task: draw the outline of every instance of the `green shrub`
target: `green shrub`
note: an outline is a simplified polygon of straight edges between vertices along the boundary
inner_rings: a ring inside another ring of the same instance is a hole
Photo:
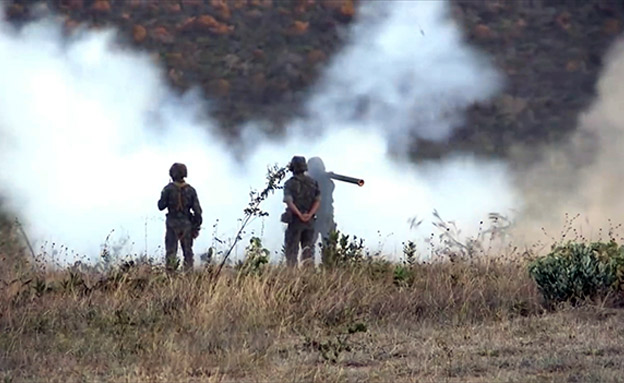
[[[393,283],[398,286],[407,286],[411,278],[411,270],[409,266],[400,265],[396,265],[394,269],[393,276]]]
[[[365,248],[363,239],[359,239],[355,236],[351,239],[350,235],[346,235],[336,230],[331,232],[328,238],[322,243],[321,252],[322,262],[324,266],[331,267],[361,264],[365,259]]]
[[[538,258],[529,264],[529,272],[547,302],[569,302],[574,303],[587,298],[602,298],[613,292],[619,293],[624,282],[624,247],[619,246],[615,241],[607,242],[596,242],[588,244],[572,242],[554,247],[548,255]]]
[[[268,249],[264,248],[261,239],[257,237],[251,237],[249,244],[245,249],[245,259],[237,263],[236,267],[241,275],[260,275],[265,265],[269,263],[269,259],[270,253]]]

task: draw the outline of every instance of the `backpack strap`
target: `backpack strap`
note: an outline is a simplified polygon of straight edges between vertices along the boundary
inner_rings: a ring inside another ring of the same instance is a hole
[[[182,197],[184,189],[188,186],[188,184],[184,182],[173,182],[173,183],[176,187],[178,189],[178,193],[177,210],[182,211],[183,211],[184,206]]]

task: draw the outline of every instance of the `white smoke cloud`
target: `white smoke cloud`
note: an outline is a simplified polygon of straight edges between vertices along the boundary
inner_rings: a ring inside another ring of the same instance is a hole
[[[161,70],[147,56],[114,45],[112,32],[84,32],[69,40],[64,40],[55,21],[31,23],[17,34],[4,25],[0,28],[0,81],[0,132],[4,169],[0,176],[0,194],[8,196],[12,207],[26,222],[30,236],[41,246],[66,245],[65,261],[73,262],[75,253],[95,256],[113,228],[112,241],[130,238],[123,252],[163,256],[164,215],[155,209],[161,188],[168,182],[167,170],[174,161],[187,163],[190,182],[197,190],[205,212],[203,232],[195,246],[196,255],[214,244],[213,229],[220,239],[233,238],[250,190],[263,187],[267,164],[285,163],[295,154],[322,157],[330,170],[367,179],[364,188],[338,184],[335,191],[336,219],[342,231],[362,237],[373,248],[380,243],[385,254],[399,254],[402,241],[427,236],[430,226],[418,233],[409,230],[408,219],[416,215],[426,217],[435,208],[469,231],[490,211],[507,212],[514,204],[505,165],[460,157],[420,166],[388,159],[388,144],[408,143],[411,135],[427,138],[445,138],[461,119],[463,109],[473,102],[487,99],[497,88],[496,73],[462,42],[456,25],[447,17],[445,3],[435,2],[367,2],[352,32],[352,40],[332,63],[309,102],[311,118],[296,121],[287,138],[275,141],[250,133],[257,140],[246,159],[238,162],[216,132],[215,123],[201,112],[206,109],[198,96],[177,97],[166,87]],[[270,250],[280,251],[284,228],[278,218],[284,207],[279,194],[265,202],[271,217],[256,221],[250,231],[262,236]],[[324,128],[322,132],[314,128],[319,121]],[[309,129],[302,135],[300,125]],[[218,219],[216,230],[210,226]],[[238,255],[246,243],[242,240]],[[368,107],[361,108],[363,98]]]
[[[339,52],[328,69],[317,93],[312,96],[309,105],[310,115],[319,120],[321,126],[339,126],[347,122],[357,122],[361,129],[371,129],[382,133],[389,142],[392,150],[402,152],[412,143],[412,137],[434,140],[447,139],[455,128],[462,123],[463,113],[468,106],[488,99],[499,90],[501,82],[500,75],[485,59],[463,42],[459,27],[450,16],[447,3],[439,1],[426,2],[406,1],[379,2],[364,2],[360,9],[359,20],[351,31],[349,44]]]
[[[624,186],[624,169],[621,165],[624,160],[624,112],[622,106],[624,88],[620,85],[624,79],[624,40],[616,42],[605,56],[605,65],[596,84],[597,96],[585,112],[580,115],[578,128],[565,143],[541,149],[542,160],[518,174],[518,185],[524,197],[526,208],[518,219],[516,237],[523,237],[530,241],[553,239],[559,241],[587,239],[592,240],[622,239],[622,216],[624,212],[624,201],[621,197]]]

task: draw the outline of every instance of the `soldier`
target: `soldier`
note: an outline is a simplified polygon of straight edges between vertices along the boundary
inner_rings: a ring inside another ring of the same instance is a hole
[[[169,270],[175,269],[178,244],[178,240],[182,247],[184,259],[184,269],[188,270],[192,269],[194,260],[192,247],[194,239],[198,236],[200,227],[202,222],[202,211],[196,191],[193,187],[185,182],[184,178],[187,177],[187,169],[185,165],[180,163],[174,163],[169,170],[169,174],[172,180],[162,191],[158,206],[159,210],[161,211],[167,208],[165,245],[166,249],[166,265]]]
[[[289,169],[294,175],[284,184],[284,202],[287,206],[286,212],[282,216],[282,222],[288,223],[285,235],[285,253],[286,261],[289,266],[296,266],[298,258],[299,246],[301,244],[302,252],[302,262],[309,264],[314,262],[314,255],[315,229],[314,227],[315,215],[320,205],[321,194],[317,181],[304,174],[307,169],[306,158],[299,156],[294,156],[289,165]]]
[[[313,157],[308,160],[308,175],[318,182],[321,193],[323,197],[316,215],[314,241],[318,239],[319,233],[323,244],[329,237],[330,233],[336,230],[336,225],[334,219],[333,194],[335,188],[335,184],[327,172],[324,164],[321,158],[317,157]]]

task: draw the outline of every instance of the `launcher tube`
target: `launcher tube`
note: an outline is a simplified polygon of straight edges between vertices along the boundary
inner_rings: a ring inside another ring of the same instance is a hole
[[[343,175],[337,174],[332,172],[328,172],[327,175],[332,179],[341,181],[349,183],[356,184],[361,187],[364,185],[365,181],[362,179],[360,179]]]

